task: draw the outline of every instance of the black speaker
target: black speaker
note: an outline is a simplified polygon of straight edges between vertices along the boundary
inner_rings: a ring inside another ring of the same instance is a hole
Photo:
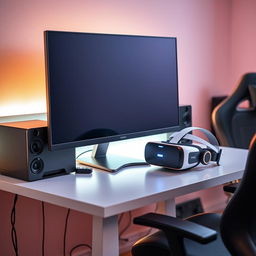
[[[183,105],[179,106],[179,126],[178,130],[181,130],[187,127],[191,127],[192,125],[192,106],[190,105]],[[182,139],[181,143],[184,144],[191,144],[192,142],[191,140],[183,139]]]
[[[31,121],[25,121],[6,123],[0,124],[0,170],[1,174],[29,181],[39,180],[43,178],[61,174],[68,174],[75,168],[75,148],[55,151],[50,151],[48,148],[47,129],[47,125],[46,121],[36,120]]]
[[[179,123],[180,129],[186,128],[187,127],[191,127],[192,125],[192,109],[191,105],[181,105],[179,108]]]

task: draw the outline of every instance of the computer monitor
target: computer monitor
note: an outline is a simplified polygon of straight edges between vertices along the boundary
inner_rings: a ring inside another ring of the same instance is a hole
[[[168,37],[125,35],[87,33],[54,31],[45,31],[45,46],[48,122],[49,146],[51,150],[57,150],[88,145],[98,145],[96,152],[85,161],[89,165],[96,166],[108,170],[116,170],[121,166],[135,162],[128,159],[124,160],[119,157],[112,157],[105,154],[109,142],[168,132],[172,131],[179,123],[177,52],[176,38]]]

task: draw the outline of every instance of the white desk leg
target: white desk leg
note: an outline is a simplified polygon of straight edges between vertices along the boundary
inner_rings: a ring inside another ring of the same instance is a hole
[[[92,256],[118,256],[119,254],[119,248],[118,227],[118,218],[117,216],[113,216],[106,218],[99,217],[95,216],[93,216],[92,245]]]
[[[176,210],[175,199],[173,198],[171,199],[170,199],[160,202],[158,202],[158,212],[164,214],[171,216],[176,216]]]

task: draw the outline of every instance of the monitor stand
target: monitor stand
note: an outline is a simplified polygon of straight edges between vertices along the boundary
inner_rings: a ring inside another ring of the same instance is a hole
[[[109,145],[109,143],[101,143],[103,144],[98,144],[94,146],[91,156],[85,157],[80,158],[80,159],[76,161],[81,164],[111,172],[116,172],[122,169],[122,168],[135,166],[148,165],[145,161],[127,157],[124,156],[114,155],[107,154],[107,150]]]

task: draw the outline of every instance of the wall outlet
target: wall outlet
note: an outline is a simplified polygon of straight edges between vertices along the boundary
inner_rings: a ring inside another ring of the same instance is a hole
[[[204,212],[202,205],[201,200],[200,198],[197,198],[187,201],[181,203],[176,205],[176,216],[179,218],[186,218],[193,215]]]

